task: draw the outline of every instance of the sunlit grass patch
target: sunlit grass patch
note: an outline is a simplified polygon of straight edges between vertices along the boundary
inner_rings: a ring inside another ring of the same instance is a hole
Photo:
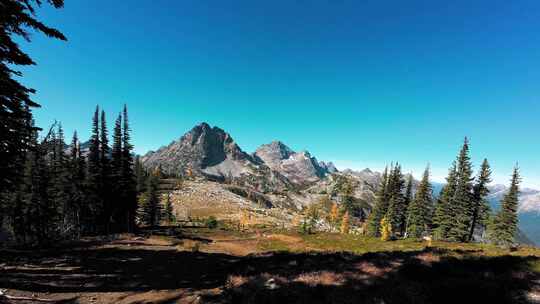
[[[532,271],[540,274],[540,259],[537,259],[537,260],[530,262],[530,270]]]
[[[315,286],[319,285],[330,286],[338,286],[343,285],[346,281],[345,275],[333,272],[327,271],[321,271],[317,272],[304,273],[299,275],[293,280],[296,282],[300,282],[309,286]]]
[[[260,240],[259,239],[258,246],[259,250],[264,251],[291,251],[287,243],[282,240],[273,238],[265,238]]]
[[[423,250],[427,244],[414,240],[403,240],[384,242],[376,238],[346,234],[348,235],[333,233],[320,233],[322,234],[304,235],[303,238],[307,245],[316,249],[328,251],[343,251],[356,253],[360,254],[370,252],[393,251],[410,251]]]

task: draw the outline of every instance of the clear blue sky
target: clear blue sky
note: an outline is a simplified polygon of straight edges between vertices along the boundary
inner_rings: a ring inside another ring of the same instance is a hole
[[[340,167],[381,169],[389,161],[402,161],[405,171],[414,170],[416,175],[430,161],[435,179],[442,179],[455,156],[465,135],[471,138],[473,159],[477,168],[482,157],[488,157],[493,165],[497,182],[507,182],[514,162],[519,161],[527,186],[540,186],[540,1],[255,1],[156,1],[99,1],[67,0],[63,10],[43,9],[38,16],[65,32],[69,40],[66,44],[34,35],[34,43],[22,45],[38,62],[38,66],[24,69],[24,82],[38,90],[36,98],[44,107],[35,111],[38,124],[44,127],[57,118],[69,133],[76,129],[86,138],[89,133],[91,116],[96,104],[104,106],[110,122],[125,102],[129,106],[136,152],[142,153],[168,143],[180,136],[198,122],[206,121],[231,133],[241,147],[250,153],[260,144],[279,138],[296,150],[307,149],[320,159],[334,161]]]

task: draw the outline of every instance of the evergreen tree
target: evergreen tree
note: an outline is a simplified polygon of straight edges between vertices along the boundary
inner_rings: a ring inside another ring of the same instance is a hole
[[[122,183],[124,187],[123,207],[126,221],[125,225],[125,229],[129,232],[133,231],[135,227],[135,218],[137,207],[137,181],[134,172],[133,146],[131,143],[131,130],[129,125],[127,105],[124,105],[123,114],[122,145]]]
[[[452,225],[453,218],[451,214],[450,206],[455,192],[457,179],[457,167],[455,161],[449,171],[448,177],[446,179],[446,185],[442,189],[437,202],[435,210],[434,219],[434,235],[435,239],[442,240],[447,238],[449,232]]]
[[[51,149],[50,172],[51,184],[49,197],[51,197],[52,208],[56,209],[59,218],[57,220],[57,228],[63,237],[68,232],[67,220],[64,216],[70,208],[71,186],[69,183],[69,170],[67,157],[65,153],[65,149],[66,145],[62,125],[58,124],[57,129],[52,138],[51,145]]]
[[[98,217],[102,214],[103,210],[102,181],[102,166],[100,158],[100,136],[99,113],[99,107],[96,107],[93,118],[92,125],[92,132],[90,142],[88,157],[88,173],[86,176],[87,180],[86,184],[87,192],[87,207],[82,210],[89,210],[83,214],[83,223],[85,233],[97,233],[97,223]]]
[[[14,237],[16,242],[20,244],[25,244],[27,241],[28,232],[27,213],[27,206],[26,201],[23,197],[24,190],[28,189],[25,184],[27,181],[26,176],[23,175],[22,183],[19,186],[20,189],[17,189],[15,196],[9,217],[11,220],[11,225]],[[26,159],[24,172],[27,173],[28,171],[27,167],[28,163],[28,159]]]
[[[136,185],[136,193],[139,194],[145,191],[146,190],[147,180],[147,174],[144,168],[143,167],[139,156],[136,156],[135,161],[135,165]]]
[[[39,159],[37,156],[38,154],[38,139],[37,130],[33,130],[29,144],[31,148],[25,153],[23,177],[21,182],[17,190],[15,198],[13,202],[13,206],[10,210],[10,218],[14,236],[17,242],[24,244],[33,240],[33,225],[36,224],[30,222],[32,215],[36,214],[37,206],[40,198],[38,189],[39,183],[38,184],[39,177],[35,178],[39,171],[37,171]]]
[[[52,192],[51,190],[54,186],[53,182],[54,172],[52,168],[54,159],[51,159],[51,155],[53,155],[56,141],[53,126],[41,142],[37,144],[37,130],[34,134],[35,148],[28,154],[25,171],[24,197],[26,208],[26,223],[27,227],[28,241],[41,245],[49,242],[58,237],[58,232],[60,213]]]
[[[432,201],[432,188],[429,179],[430,171],[429,173],[429,166],[425,171],[422,179],[419,185],[414,199],[409,206],[407,219],[407,237],[419,238],[428,233],[430,221],[430,213]]]
[[[486,158],[482,164],[473,189],[473,206],[471,224],[468,241],[472,241],[475,228],[479,226],[484,229],[489,215],[490,210],[488,201],[486,199],[489,193],[489,190],[487,186],[491,181],[491,171],[490,166]]]
[[[350,180],[343,178],[343,182],[340,188],[339,192],[341,203],[341,213],[348,212],[352,216],[357,218],[361,220],[365,220],[365,213],[361,204],[359,200],[354,197],[354,190]]]
[[[409,207],[413,199],[413,187],[414,179],[412,175],[413,174],[409,174],[407,180],[405,191],[404,200],[404,208],[405,212],[402,213],[404,217],[401,221],[403,226],[401,228],[402,235],[404,235],[406,231],[408,213]]]
[[[116,181],[120,181],[122,177],[122,167],[123,163],[122,154],[122,118],[120,114],[116,119],[113,134],[113,142],[111,154],[111,173]],[[122,189],[115,189],[116,193]]]
[[[24,1],[1,1],[0,8],[0,115],[0,227],[4,217],[4,210],[7,210],[7,202],[17,195],[15,190],[19,189],[24,177],[26,152],[35,147],[33,140],[36,127],[31,123],[32,119],[31,108],[40,106],[29,97],[36,91],[25,86],[14,78],[22,76],[20,71],[14,70],[18,66],[36,65],[33,60],[19,48],[19,43],[15,42],[18,37],[30,42],[30,30],[42,33],[49,37],[62,40],[66,40],[65,36],[57,30],[47,26],[35,18],[36,7],[41,6],[41,1],[32,0]],[[56,8],[60,8],[64,5],[62,0],[50,0],[49,3]],[[20,201],[20,196],[16,199]]]
[[[108,132],[105,113],[102,109],[101,113],[100,126],[100,157],[101,171],[100,184],[101,188],[99,192],[102,198],[103,203],[103,207],[98,220],[102,227],[102,232],[110,233],[111,230],[112,216],[114,208],[113,204],[112,177],[110,154],[111,150],[109,145]]]
[[[509,190],[504,197],[501,203],[501,208],[497,214],[495,215],[489,235],[491,240],[495,243],[501,245],[510,245],[514,243],[518,225],[517,209],[519,201],[518,198],[520,190],[519,191],[520,177],[517,165],[514,169]]]
[[[70,194],[67,207],[64,216],[67,235],[77,240],[81,235],[81,217],[84,212],[83,210],[86,206],[84,205],[85,201],[85,195],[86,195],[84,187],[86,166],[84,157],[82,157],[81,152],[80,143],[76,132],[74,132],[70,146],[69,165],[68,184],[70,188],[69,194]]]
[[[451,222],[452,224],[449,231],[449,240],[456,241],[464,242],[468,240],[470,226],[473,213],[472,194],[473,182],[472,173],[472,166],[469,154],[469,143],[466,137],[464,143],[457,160],[457,173],[456,188],[450,204],[450,213],[453,219]]]
[[[378,188],[376,196],[376,200],[373,208],[368,219],[367,228],[367,234],[374,237],[378,237],[380,234],[380,223],[382,219],[385,215],[387,211],[388,207],[387,198],[388,174],[388,168],[385,168]]]
[[[175,217],[173,213],[173,207],[170,193],[168,193],[166,198],[165,205],[163,209],[163,215],[162,217],[168,226],[169,225],[175,221]]]
[[[404,231],[400,230],[405,226],[404,222],[406,218],[405,199],[403,193],[403,189],[404,185],[403,178],[401,171],[401,166],[397,163],[391,172],[387,189],[388,200],[389,200],[386,216],[388,222],[391,227],[392,234],[392,238],[398,234],[403,235]]]
[[[111,194],[110,199],[112,203],[111,211],[115,224],[113,228],[114,231],[122,231],[125,225],[123,222],[125,218],[124,213],[124,198],[125,186],[123,180],[123,176],[122,133],[122,118],[120,114],[115,121],[113,133],[113,143],[111,152],[110,173],[111,178],[115,181],[111,186]]]
[[[131,152],[126,163],[124,144],[129,147],[128,152],[132,149],[129,143],[129,132],[121,129],[129,126],[121,124],[122,115],[117,118],[112,153],[108,143],[108,134],[104,112],[97,107],[94,115],[87,163],[81,152],[79,140],[75,132],[67,155],[63,129],[61,125],[55,123],[43,139],[38,143],[38,133],[31,120],[29,128],[32,132],[31,148],[26,151],[22,178],[16,190],[10,196],[10,226],[17,241],[41,244],[60,238],[67,239],[79,238],[81,234],[89,234],[109,232],[109,225],[114,218],[112,213],[117,210],[123,223],[120,230],[127,230],[129,210],[126,204],[120,204],[113,209],[112,202],[127,202],[123,187],[111,188],[112,185],[116,186],[125,185],[128,190],[135,194],[136,185],[131,164]],[[157,195],[157,184],[152,184],[148,197],[150,205],[155,212],[152,218],[157,225],[161,216]],[[123,138],[127,134],[128,142]],[[123,115],[128,115],[125,109]],[[158,178],[156,173],[155,182]]]
[[[147,189],[144,193],[140,195],[138,203],[139,204],[138,213],[139,222],[143,225],[148,226],[155,226],[159,224],[161,219],[160,220],[161,211],[158,194],[158,185],[159,179],[158,174],[152,173],[148,179]]]
[[[19,242],[25,243],[35,241],[38,236],[36,235],[40,230],[41,226],[41,209],[40,207],[44,205],[40,182],[43,171],[43,161],[40,156],[37,139],[37,131],[35,131],[34,141],[34,145],[33,149],[29,150],[26,157],[24,172],[24,180],[21,189],[22,196],[16,210],[21,213],[12,215],[12,220],[16,219],[21,222],[13,222],[12,225]]]

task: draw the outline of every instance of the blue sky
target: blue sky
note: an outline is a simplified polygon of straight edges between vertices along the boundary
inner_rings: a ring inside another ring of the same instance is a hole
[[[169,143],[203,120],[230,132],[242,148],[251,153],[258,145],[280,139],[296,150],[306,149],[320,159],[333,161],[340,167],[381,169],[390,161],[401,161],[406,171],[413,171],[418,176],[429,161],[436,181],[443,178],[465,135],[471,138],[473,160],[477,168],[483,156],[491,161],[497,182],[507,183],[513,165],[519,161],[525,185],[540,188],[540,85],[540,1],[264,1],[174,1],[164,0],[99,1],[67,0],[63,10],[44,8],[38,16],[63,31],[69,39],[67,43],[54,41],[35,35],[33,44],[21,43],[39,64],[24,70],[23,82],[38,90],[36,98],[44,107],[35,111],[38,125],[45,126],[58,119],[70,134],[76,128],[83,138],[89,135],[91,115],[96,104],[102,105],[109,115],[110,123],[125,102],[129,105],[136,151],[142,153]]]

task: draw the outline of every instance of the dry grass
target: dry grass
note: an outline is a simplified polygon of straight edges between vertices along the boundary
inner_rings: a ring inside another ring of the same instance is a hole
[[[339,274],[334,272],[326,271],[318,271],[320,272],[303,273],[296,277],[293,281],[296,282],[300,282],[309,286],[315,286],[319,285],[328,286],[340,286],[345,283],[346,279],[344,274]]]
[[[487,245],[434,242],[432,247],[426,248],[427,243],[411,240],[387,242],[359,236],[324,233],[304,236],[293,232],[270,232],[262,233],[216,230],[198,228],[182,230],[178,235],[125,236],[103,243],[56,251],[34,252],[30,251],[0,252],[0,287],[9,288],[9,294],[26,296],[34,294],[40,297],[58,299],[77,297],[77,303],[324,303],[430,303],[448,302],[533,303],[540,298],[540,249],[525,247],[515,251]]]
[[[249,281],[249,278],[239,275],[229,275],[226,282],[225,287],[231,289],[240,287],[245,284]]]

